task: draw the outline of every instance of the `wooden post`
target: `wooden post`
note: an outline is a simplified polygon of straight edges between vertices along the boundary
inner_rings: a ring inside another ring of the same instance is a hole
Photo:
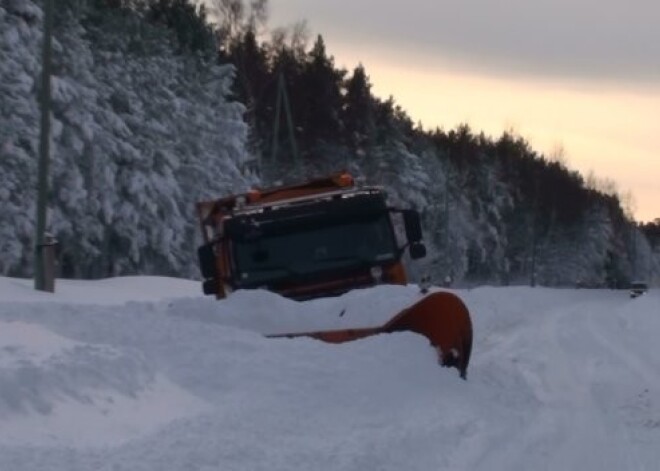
[[[44,234],[44,242],[38,249],[41,253],[43,280],[43,285],[42,290],[53,293],[55,290],[56,268],[56,250],[58,242],[51,234]]]
[[[46,285],[44,269],[45,263],[43,257],[46,244],[46,219],[50,149],[50,127],[51,93],[50,79],[51,71],[53,14],[53,0],[44,0],[44,28],[43,33],[41,105],[40,151],[38,169],[38,189],[36,213],[35,260],[34,266],[35,278],[35,290],[46,290]]]

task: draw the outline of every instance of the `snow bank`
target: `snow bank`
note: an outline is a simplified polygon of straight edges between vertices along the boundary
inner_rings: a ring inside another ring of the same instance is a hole
[[[170,421],[200,412],[204,406],[202,402],[158,374],[139,350],[119,349],[106,345],[82,343],[57,335],[41,326],[22,322],[0,322],[0,445],[97,446],[115,445],[152,432]]]
[[[267,339],[261,333],[345,325],[378,324],[420,296],[416,287],[381,287],[354,291],[340,297],[297,303],[266,292],[238,292],[222,302],[200,295],[198,282],[165,278],[136,277],[89,282],[59,281],[57,294],[35,293],[28,281],[0,278],[0,470],[27,471],[46,469],[57,471],[248,470],[454,470],[579,469],[586,471],[655,469],[660,459],[660,346],[656,340],[660,327],[660,294],[654,290],[634,300],[624,291],[485,287],[457,292],[471,311],[475,330],[475,345],[468,381],[462,381],[454,370],[439,367],[426,339],[411,333],[380,335],[336,346],[307,338]]]
[[[235,327],[269,335],[273,334],[303,332],[332,329],[370,327],[382,325],[403,309],[423,298],[418,287],[412,286],[378,286],[368,289],[358,289],[339,297],[325,298],[299,302],[278,296],[263,290],[239,291],[219,303],[213,299],[202,300],[190,298],[173,301],[170,305],[170,312],[179,313],[187,318]]]
[[[127,276],[98,280],[56,280],[55,293],[40,292],[33,289],[34,281],[29,279],[23,279],[0,277],[0,301],[12,303],[35,303],[39,302],[102,305],[114,305],[135,302],[158,301],[170,298],[201,297],[201,282],[156,276],[140,277]]]

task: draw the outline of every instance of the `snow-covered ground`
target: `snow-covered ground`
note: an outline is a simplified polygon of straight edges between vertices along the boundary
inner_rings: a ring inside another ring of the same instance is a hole
[[[221,302],[201,296],[198,282],[156,277],[126,277],[92,282],[58,280],[56,294],[33,292],[30,280],[0,278],[0,470],[108,471],[397,470],[658,470],[660,456],[660,293],[653,291],[631,300],[625,291],[487,287],[456,291],[472,312],[476,340],[467,382],[460,379],[455,370],[440,368],[425,338],[411,333],[381,335],[342,345],[332,345],[306,338],[268,339],[261,334],[331,326],[379,324],[419,295],[415,287],[383,287],[355,291],[341,297],[298,303],[264,292],[240,292]]]

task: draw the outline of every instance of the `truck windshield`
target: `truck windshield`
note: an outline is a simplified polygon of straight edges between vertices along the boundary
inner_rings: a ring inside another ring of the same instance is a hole
[[[251,240],[242,239],[234,241],[234,251],[238,274],[237,281],[240,286],[248,287],[261,285],[289,278],[303,277],[323,272],[369,266],[395,260],[398,252],[388,213],[384,212],[363,219],[311,228],[302,226],[289,231],[272,234],[265,234]]]

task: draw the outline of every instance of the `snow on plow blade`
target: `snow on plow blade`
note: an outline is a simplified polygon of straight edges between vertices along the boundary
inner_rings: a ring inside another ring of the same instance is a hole
[[[331,330],[271,335],[267,337],[310,337],[330,343],[342,343],[378,334],[406,331],[414,332],[425,336],[437,351],[439,363],[444,366],[457,368],[462,379],[466,379],[472,344],[472,326],[469,313],[463,302],[454,294],[447,292],[436,292],[426,296],[411,306],[403,310],[382,326],[363,328]]]

